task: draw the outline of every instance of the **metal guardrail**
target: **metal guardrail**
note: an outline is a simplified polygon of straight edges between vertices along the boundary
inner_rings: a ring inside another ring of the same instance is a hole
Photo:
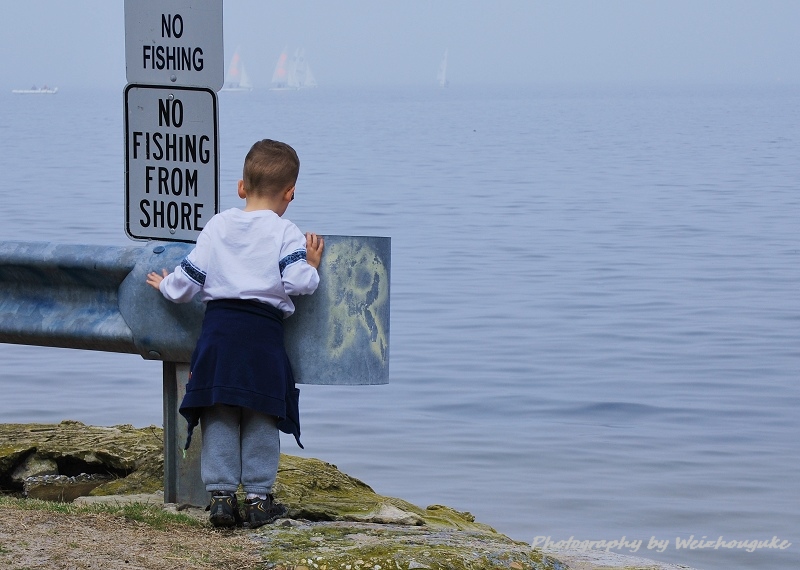
[[[134,247],[62,245],[45,242],[8,242],[0,242],[0,343],[8,343],[139,354],[145,359],[163,360],[164,443],[165,447],[165,502],[205,505],[208,498],[199,476],[199,445],[195,443],[185,456],[181,451],[186,435],[185,422],[179,421],[178,407],[184,392],[190,358],[203,321],[204,305],[196,300],[182,305],[169,302],[145,283],[147,273],[165,268],[172,270],[192,248],[193,244],[154,242]],[[390,238],[376,237],[324,236],[326,246],[320,270],[321,283],[314,295],[295,297],[296,313],[285,322],[286,346],[297,383],[330,384],[384,384],[388,382],[389,330]]]
[[[202,319],[202,306],[198,303],[169,307],[143,287],[146,269],[161,266],[174,267],[190,249],[186,244],[157,245],[148,247],[126,247],[63,245],[41,242],[0,242],[0,342],[9,343],[140,354],[143,358],[187,362]]]
[[[202,322],[205,307],[198,301],[182,304],[170,303],[145,283],[146,273],[163,268],[172,270],[192,248],[192,244],[152,242],[138,247],[62,245],[45,242],[0,242],[0,342],[138,354],[144,358],[173,362],[189,362]],[[315,295],[295,297],[296,313],[285,323],[286,345],[298,383],[327,384],[383,384],[388,382],[389,330],[390,238],[370,237],[325,236],[326,248],[320,268],[321,284]]]

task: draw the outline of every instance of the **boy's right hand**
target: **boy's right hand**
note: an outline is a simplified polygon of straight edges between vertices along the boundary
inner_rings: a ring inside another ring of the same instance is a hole
[[[307,243],[306,246],[306,257],[307,263],[316,269],[319,267],[324,247],[324,241],[321,236],[314,233],[308,232],[306,234]]]
[[[157,272],[152,272],[148,273],[146,280],[147,284],[148,284],[155,288],[160,290],[160,284],[163,279],[168,275],[167,269],[162,269],[162,273],[160,276]]]

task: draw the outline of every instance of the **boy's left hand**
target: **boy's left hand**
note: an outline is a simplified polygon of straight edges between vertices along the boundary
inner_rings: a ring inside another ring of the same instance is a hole
[[[155,272],[150,272],[147,276],[146,283],[150,285],[156,289],[160,289],[160,284],[163,279],[168,275],[168,271],[166,269],[162,269],[162,274],[160,275]]]
[[[324,241],[321,237],[314,233],[308,232],[306,235],[307,242],[306,247],[306,257],[307,263],[316,269],[319,267],[324,247]]]

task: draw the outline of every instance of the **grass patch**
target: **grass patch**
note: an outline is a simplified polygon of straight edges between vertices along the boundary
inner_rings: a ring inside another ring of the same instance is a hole
[[[0,507],[11,508],[23,510],[37,510],[74,515],[89,514],[103,514],[120,517],[126,520],[138,522],[159,530],[165,530],[175,526],[204,527],[204,523],[186,514],[167,512],[158,505],[141,503],[102,503],[77,505],[70,503],[63,503],[31,499],[23,499],[0,495]]]

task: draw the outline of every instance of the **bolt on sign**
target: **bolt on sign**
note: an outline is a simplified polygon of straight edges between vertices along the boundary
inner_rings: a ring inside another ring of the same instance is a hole
[[[194,242],[207,221],[218,211],[219,195],[217,105],[216,93],[206,88],[128,85],[125,90],[126,234],[133,239],[151,239],[169,241]]]
[[[203,87],[218,91],[224,83],[223,15],[222,0],[125,0],[125,31],[126,71],[128,83]]]

